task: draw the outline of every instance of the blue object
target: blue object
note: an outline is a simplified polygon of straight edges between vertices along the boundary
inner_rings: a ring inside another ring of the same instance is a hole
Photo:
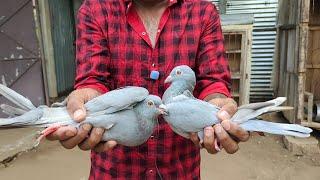
[[[153,70],[152,72],[151,70],[150,77],[152,80],[158,80],[160,75],[159,71],[157,71]]]

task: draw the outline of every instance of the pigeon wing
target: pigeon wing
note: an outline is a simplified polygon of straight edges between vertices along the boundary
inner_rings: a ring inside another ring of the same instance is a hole
[[[244,105],[238,108],[238,110],[233,116],[231,119],[231,121],[236,122],[240,124],[247,121],[251,119],[253,119],[265,113],[272,112],[274,112],[275,108],[276,107],[280,106],[282,103],[286,101],[286,98],[284,97],[279,97],[277,98],[266,102],[256,103],[255,103]]]
[[[185,132],[198,132],[202,130],[206,127],[209,126],[216,124],[219,122],[216,115],[218,111],[218,109],[214,106],[206,102],[200,100],[194,99],[186,99],[188,100],[174,102],[167,104],[168,114],[165,118],[169,124],[177,129],[181,130]]]
[[[102,111],[106,111],[103,113],[113,113],[131,107],[137,103],[144,100],[149,94],[148,90],[144,88],[140,87],[126,87],[124,88],[115,90],[108,92],[89,101],[85,104],[86,109],[91,113]]]

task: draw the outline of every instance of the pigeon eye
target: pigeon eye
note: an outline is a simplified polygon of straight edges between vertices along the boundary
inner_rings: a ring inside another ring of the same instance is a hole
[[[181,75],[182,73],[182,71],[181,70],[177,70],[176,73],[177,75]]]
[[[148,101],[147,104],[149,106],[154,106],[154,102],[150,101]]]

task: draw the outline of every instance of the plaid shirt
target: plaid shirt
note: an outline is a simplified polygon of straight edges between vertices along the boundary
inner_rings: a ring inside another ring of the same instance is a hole
[[[169,6],[162,15],[160,22],[155,47],[152,48],[151,42],[141,21],[130,0],[85,0],[78,13],[77,38],[77,72],[75,88],[82,88],[89,87],[104,92],[125,86],[141,86],[147,88],[151,94],[162,96],[167,87],[163,83],[165,78],[176,65],[188,65],[194,69],[198,79],[194,95],[200,99],[214,93],[221,93],[229,96],[230,73],[225,55],[219,15],[214,5],[209,2],[197,0],[169,0]],[[92,152],[90,179],[156,179],[160,177],[164,179],[200,179],[200,156],[199,149],[190,141],[174,133],[163,120],[159,118],[159,125],[146,143],[137,147],[126,147],[119,145],[110,151],[102,153]],[[160,71],[160,76],[158,80],[153,80],[149,77],[152,70]]]

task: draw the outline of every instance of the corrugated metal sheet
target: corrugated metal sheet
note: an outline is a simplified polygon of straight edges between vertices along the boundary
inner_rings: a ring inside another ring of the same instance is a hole
[[[53,1],[49,1],[48,0],[51,14],[52,32],[54,50],[56,75],[57,81],[57,90],[59,95],[63,95],[73,89],[74,80],[75,74],[75,45],[74,47],[75,36],[74,21],[73,6],[71,1],[59,0]]]
[[[272,80],[273,66],[273,59],[275,43],[276,33],[276,27],[275,29],[278,3],[278,0],[228,0],[227,5],[226,14],[254,14],[254,23],[253,36],[252,53],[251,94],[250,92],[251,101],[259,101],[272,98],[273,94]],[[216,1],[211,1],[218,5],[219,0],[214,0]]]

